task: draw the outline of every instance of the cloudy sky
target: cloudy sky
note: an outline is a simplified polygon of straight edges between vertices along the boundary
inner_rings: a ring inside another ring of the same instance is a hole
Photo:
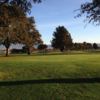
[[[32,11],[30,15],[30,16],[34,16],[35,17],[36,25],[37,29],[38,29],[42,36],[42,38],[44,42],[44,43],[49,44],[52,39],[52,35],[55,30],[56,27],[60,25],[64,25],[71,34],[72,37],[74,42],[85,42],[83,41],[89,42],[93,42],[91,43],[95,42],[100,43],[100,26],[96,26],[91,24],[84,23],[84,18],[85,18],[84,16],[80,18],[75,19],[74,16],[77,15],[78,12],[75,12],[76,9],[80,8],[80,5],[84,2],[89,1],[91,0],[43,0],[43,2],[39,4],[35,4],[32,9]]]

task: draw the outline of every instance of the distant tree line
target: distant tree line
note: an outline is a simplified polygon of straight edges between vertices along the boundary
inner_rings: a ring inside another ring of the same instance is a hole
[[[78,51],[83,50],[81,51],[86,50],[93,50],[94,49],[95,50],[99,48],[98,45],[99,44],[93,43],[89,43],[85,42],[81,43],[74,43],[72,40],[71,34],[69,33],[67,29],[63,26],[58,26],[55,31],[54,30],[53,37],[51,43],[51,45],[55,51],[56,48],[56,50],[60,50],[61,52],[71,50],[69,51],[74,50],[80,50]],[[46,53],[48,51],[48,47],[45,43],[44,45],[43,42],[39,42],[41,43],[37,45],[37,50],[38,50],[42,53]],[[10,52],[15,53],[26,53],[28,50],[29,52],[28,47],[27,46],[23,46],[23,48],[19,50],[14,49]],[[32,47],[31,50],[30,51],[32,51]],[[34,47],[33,50],[35,50]]]
[[[97,44],[95,43],[91,44],[93,43],[82,42],[84,43],[73,43],[71,35],[68,31],[64,26],[58,26],[53,34],[53,38],[52,39],[51,44],[54,49],[59,49],[62,53],[65,49],[65,51],[70,50],[85,50],[98,49],[99,48]]]
[[[73,43],[72,51],[73,50],[87,50],[98,49],[99,48],[98,45],[99,44],[93,43],[94,44],[90,43],[85,42],[81,43]]]

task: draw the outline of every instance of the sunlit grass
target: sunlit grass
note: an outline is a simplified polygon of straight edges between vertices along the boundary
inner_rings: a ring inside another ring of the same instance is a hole
[[[100,55],[99,53],[97,54],[82,54],[54,55],[36,55],[32,56],[22,55],[12,55],[8,57],[5,57],[1,56],[0,59],[0,81],[15,80],[23,80],[46,79],[52,79],[59,78],[57,79],[66,78],[89,78],[100,77]],[[99,91],[100,93],[100,85],[99,83],[81,84],[65,84],[53,83],[51,84],[48,83],[44,84],[37,84],[13,86],[0,86],[0,99],[3,100],[99,100],[100,98]]]

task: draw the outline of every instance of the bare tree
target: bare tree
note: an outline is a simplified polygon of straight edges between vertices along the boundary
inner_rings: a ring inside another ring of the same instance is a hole
[[[76,16],[79,17],[84,14],[86,15],[86,20],[90,23],[91,22],[97,24],[97,25],[100,24],[100,0],[90,0],[90,1],[83,4],[81,6],[79,10],[80,10],[80,13]]]

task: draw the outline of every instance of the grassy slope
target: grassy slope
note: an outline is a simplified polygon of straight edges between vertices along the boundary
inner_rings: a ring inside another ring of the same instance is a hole
[[[14,56],[6,58],[4,57],[0,57],[0,80],[13,80],[40,79],[64,78],[91,77],[100,77],[100,54],[87,54],[89,55],[84,54],[80,54],[78,55],[64,55],[36,56]],[[100,100],[100,94],[99,96],[100,88],[100,84],[96,83],[86,84],[55,84],[51,83],[53,84],[36,84],[30,85],[10,86],[0,86],[0,99],[3,100]]]

